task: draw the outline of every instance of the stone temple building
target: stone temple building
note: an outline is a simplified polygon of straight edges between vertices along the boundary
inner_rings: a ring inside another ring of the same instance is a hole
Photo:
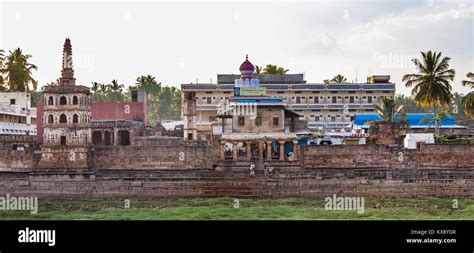
[[[253,77],[254,73],[254,67],[247,57],[240,67],[241,77],[235,80],[234,87],[234,96],[229,97],[219,110],[217,117],[221,119],[222,123],[222,133],[220,137],[220,160],[248,161],[252,160],[257,161],[270,161],[274,160],[285,161],[295,161],[298,152],[297,137],[294,131],[306,128],[306,121],[299,120],[300,115],[286,108],[283,98],[272,96],[267,96],[265,89],[260,87],[260,80]]]
[[[90,108],[91,102],[91,95],[90,90],[87,86],[76,85],[72,63],[72,48],[70,39],[66,39],[63,51],[63,61],[61,75],[58,85],[50,85],[44,87],[44,135],[45,139],[42,148],[42,152],[41,159],[38,166],[45,168],[53,168],[57,167],[66,168],[88,168],[88,149],[91,142],[91,130],[90,126],[91,114]]]

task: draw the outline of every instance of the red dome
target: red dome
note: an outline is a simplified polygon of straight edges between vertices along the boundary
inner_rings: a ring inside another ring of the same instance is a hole
[[[255,68],[254,67],[252,63],[248,60],[248,56],[246,56],[246,60],[241,64],[239,70],[242,71],[251,71],[253,72]]]

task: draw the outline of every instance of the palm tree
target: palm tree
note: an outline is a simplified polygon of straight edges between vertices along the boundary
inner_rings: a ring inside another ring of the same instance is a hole
[[[256,64],[255,69],[255,74],[259,75],[263,73],[263,68],[261,66],[257,66]]]
[[[335,76],[330,80],[330,81],[334,83],[342,84],[343,83],[347,83],[347,78],[339,74]]]
[[[151,118],[154,118],[154,121],[157,122],[159,117],[158,112],[158,108],[159,96],[161,92],[161,83],[158,83],[154,77],[150,75],[145,75],[147,76],[141,76],[136,79],[136,84],[138,88],[144,90],[146,93],[147,99],[147,103],[151,106],[152,112],[153,113]]]
[[[13,51],[10,51],[8,56],[4,60],[4,65],[1,69],[2,74],[5,74],[7,83],[11,91],[20,91],[24,92],[30,90],[29,83],[32,83],[34,80],[32,76],[32,71],[38,69],[36,65],[28,62],[28,61],[32,56],[28,54],[24,55],[21,49],[19,47]]]
[[[387,97],[383,97],[380,104],[375,106],[375,108],[376,112],[380,115],[383,121],[395,121],[399,117],[401,112],[403,108],[403,106],[397,103],[397,102],[394,98],[386,96]]]
[[[103,94],[101,95],[106,95],[108,92],[108,85],[104,84],[100,84],[99,89],[99,93]]]
[[[92,86],[91,89],[94,93],[98,92],[100,85],[98,82],[91,82]]]
[[[263,70],[263,73],[266,74],[275,74],[282,75],[286,74],[289,70],[282,67],[278,67],[277,65],[268,64]]]
[[[116,101],[120,100],[122,96],[122,92],[124,87],[126,87],[122,84],[119,84],[117,80],[115,79],[113,80],[112,80],[111,84],[108,85],[109,90],[110,89],[113,100]]]
[[[439,129],[438,124],[439,120],[437,112],[437,105],[448,105],[452,97],[452,88],[449,82],[453,80],[455,75],[455,69],[449,69],[449,57],[441,58],[441,52],[432,52],[431,50],[427,52],[421,52],[422,56],[422,62],[416,58],[412,60],[419,72],[415,74],[408,74],[404,75],[402,81],[406,82],[406,87],[413,87],[412,91],[412,95],[417,103],[423,106],[433,106],[434,116],[435,136],[439,137]]]
[[[473,90],[474,88],[474,74],[473,72],[469,72],[466,76],[466,77],[472,79],[470,80],[463,80],[462,82],[463,86],[468,86],[470,85]]]
[[[474,119],[474,91],[471,91],[471,92],[467,94],[462,98],[461,102],[464,108],[464,113],[469,117]],[[474,74],[473,72],[469,72],[466,76],[472,80],[463,80],[462,82],[463,86],[467,86],[470,85],[472,90],[473,88],[474,90]]]

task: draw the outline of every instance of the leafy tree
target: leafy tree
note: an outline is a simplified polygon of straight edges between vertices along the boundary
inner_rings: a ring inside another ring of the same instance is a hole
[[[277,65],[268,64],[263,70],[263,74],[275,74],[282,75],[286,74],[289,70],[282,67],[278,67]]]
[[[123,84],[119,84],[117,80],[115,79],[113,80],[112,80],[111,84],[107,85],[108,89],[110,92],[109,96],[111,97],[113,101],[120,101],[123,99],[123,95],[122,92],[125,86]]]
[[[143,89],[146,92],[147,96],[147,103],[151,108],[150,122],[158,122],[159,118],[158,109],[159,96],[161,91],[161,83],[158,83],[154,77],[150,75],[146,75],[145,77],[144,75],[139,77],[136,80],[136,84],[139,89]]]
[[[18,48],[13,51],[9,51],[9,54],[5,59],[2,51],[2,65],[1,72],[4,77],[2,77],[2,83],[6,82],[7,85],[10,91],[15,91],[28,92],[31,90],[29,84],[33,84],[33,90],[36,83],[32,76],[32,71],[38,69],[37,66],[29,62],[29,60],[32,56],[28,54],[24,54],[20,48]]]
[[[347,83],[347,78],[339,74],[335,76],[330,80],[330,82],[335,83],[341,84],[343,83]]]
[[[461,104],[463,105],[464,113],[471,118],[474,119],[474,91],[472,91],[469,93],[461,99]],[[474,73],[470,72],[466,76],[472,80],[463,80],[462,83],[465,86],[471,85],[471,89],[474,89]]]
[[[433,106],[434,115],[437,115],[437,106],[442,105],[448,105],[452,98],[451,86],[449,82],[454,79],[455,71],[449,68],[449,57],[441,58],[441,53],[430,51],[426,52],[421,52],[422,57],[421,61],[416,58],[412,60],[419,72],[415,74],[408,74],[404,75],[402,80],[406,83],[406,87],[413,87],[412,91],[412,95],[417,103],[426,106]],[[434,116],[435,135],[439,136],[438,117]]]

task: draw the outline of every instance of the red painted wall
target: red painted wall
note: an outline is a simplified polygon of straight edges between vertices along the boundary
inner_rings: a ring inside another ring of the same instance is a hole
[[[91,107],[91,116],[93,120],[116,120],[114,119],[128,120],[145,121],[146,117],[146,111],[144,105],[144,103],[140,102],[92,102]]]

